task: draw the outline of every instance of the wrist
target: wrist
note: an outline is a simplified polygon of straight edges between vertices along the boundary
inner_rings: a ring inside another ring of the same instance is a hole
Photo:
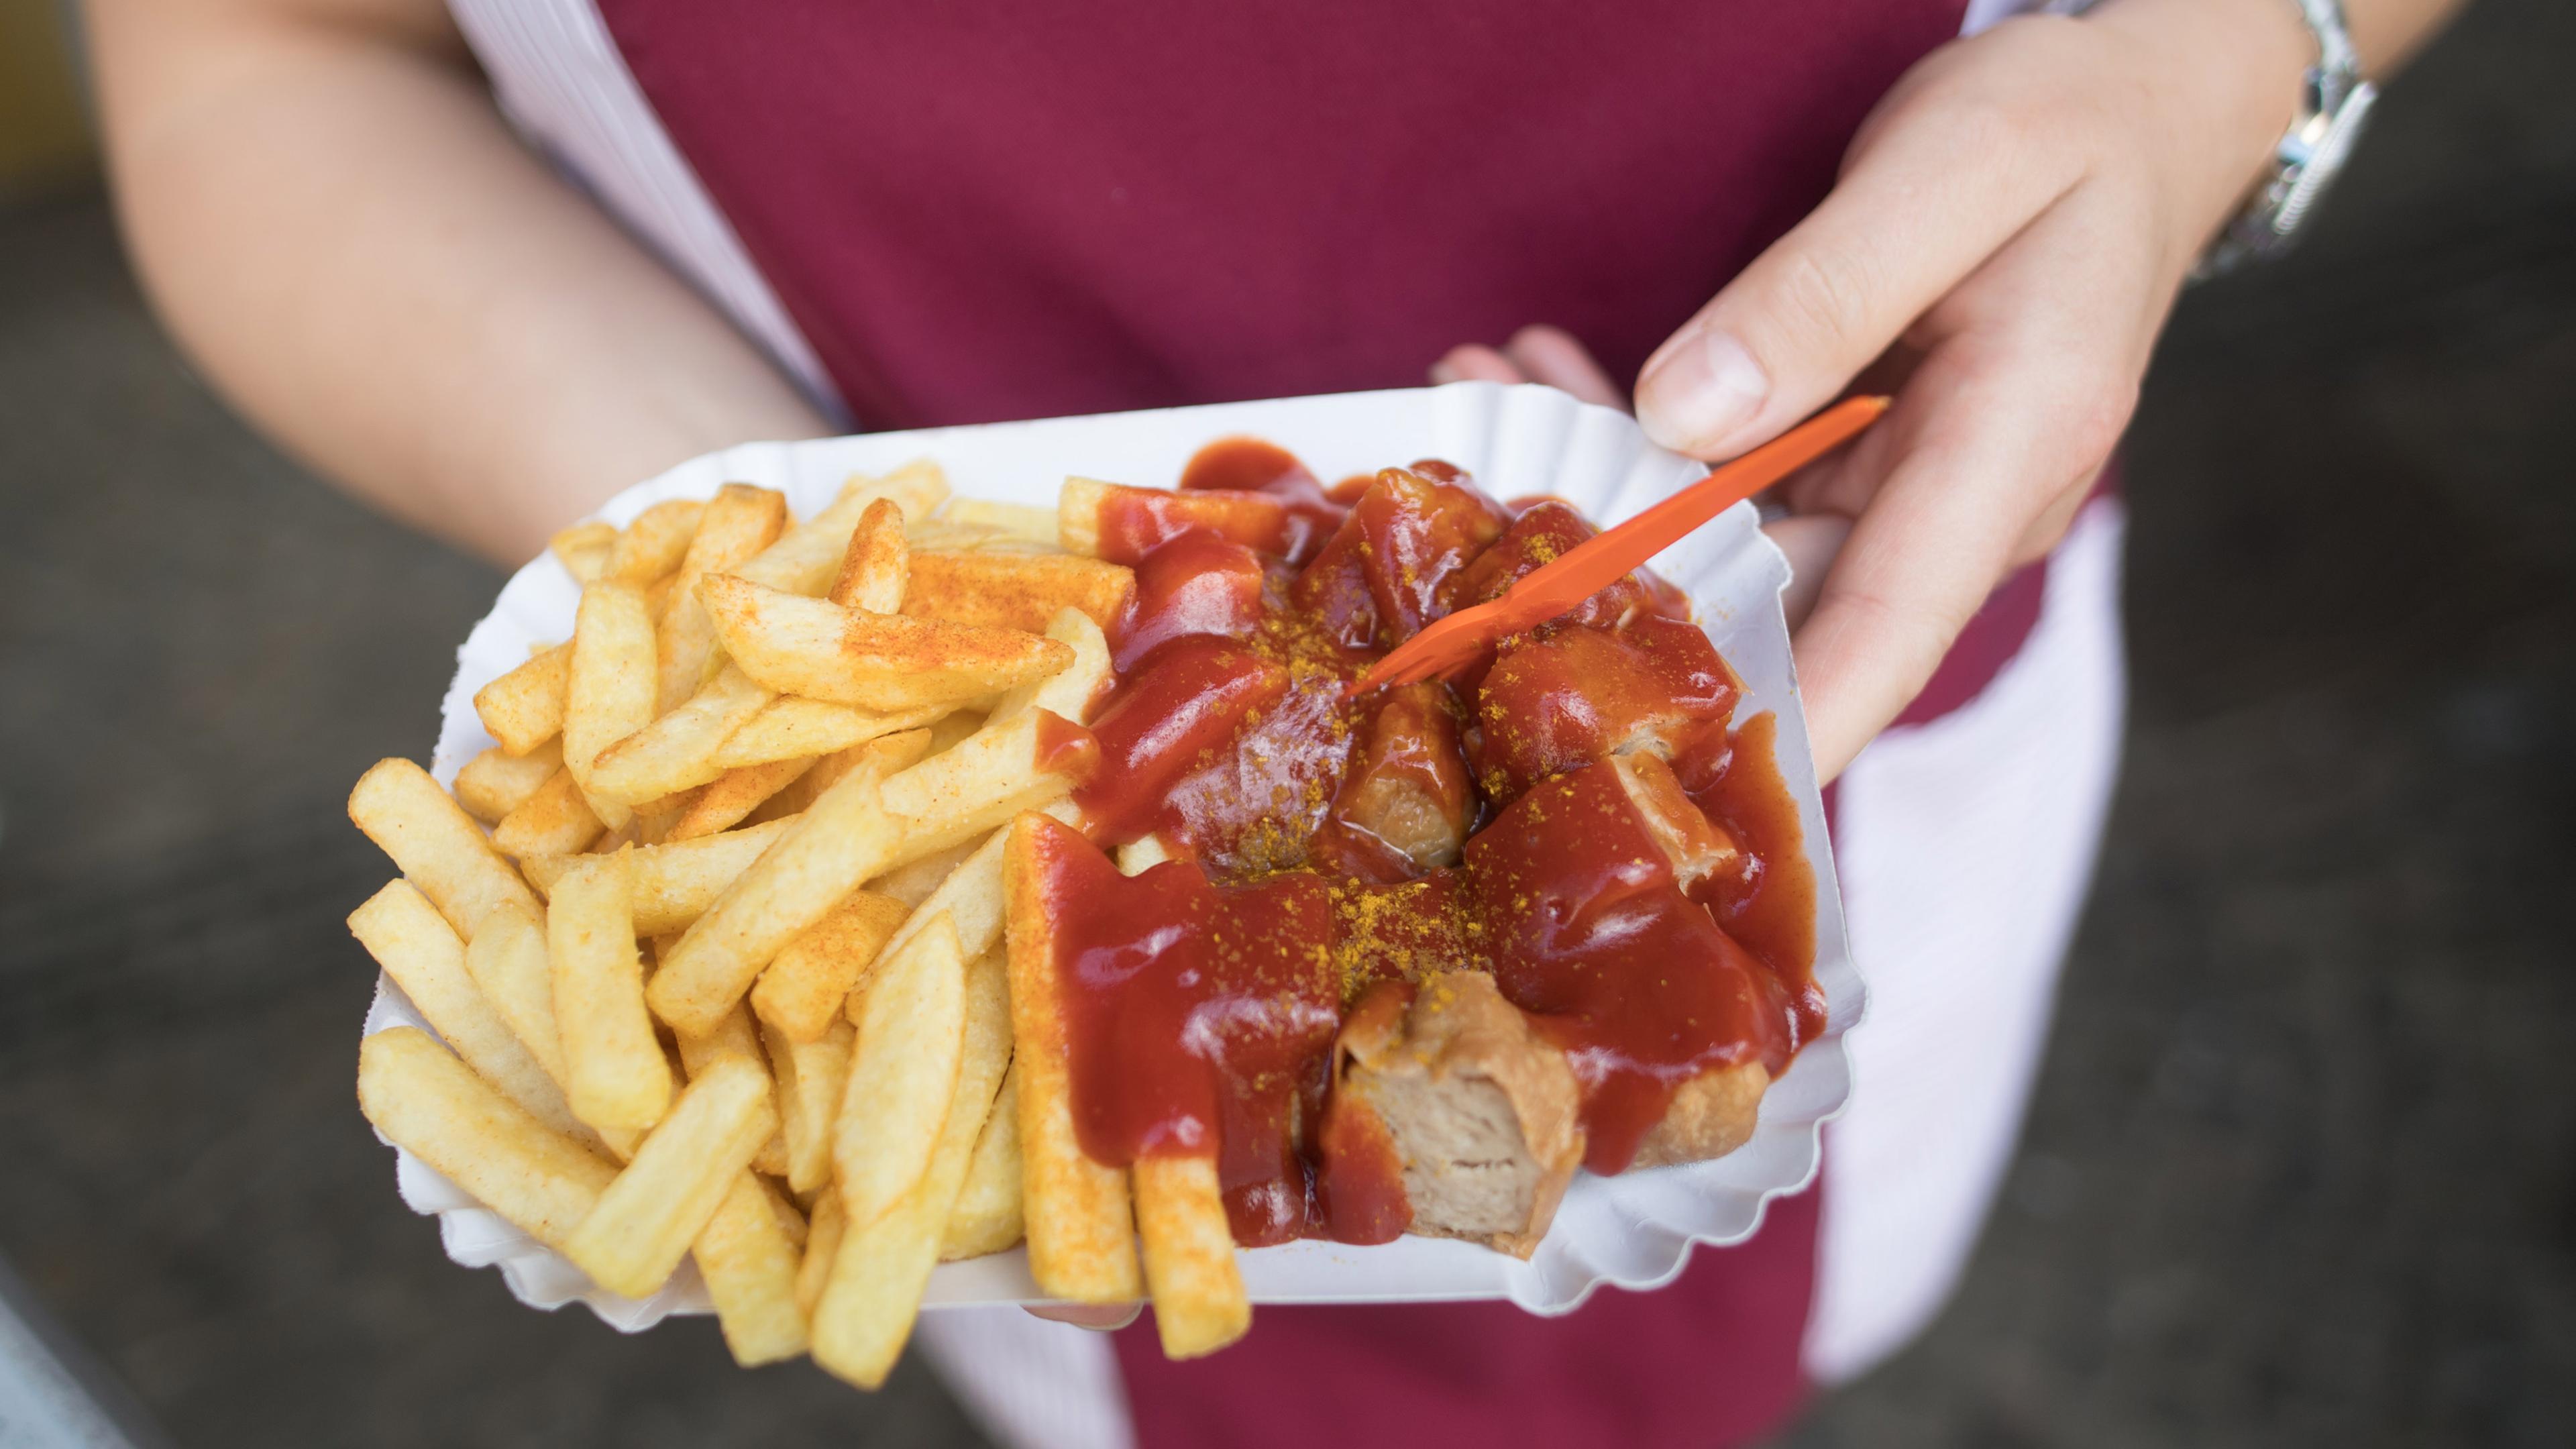
[[[2152,101],[2154,134],[2164,142],[2158,149],[2173,162],[2167,177],[2178,190],[2178,216],[2195,228],[2191,244],[2194,251],[2238,212],[2268,170],[2275,148],[2294,121],[2308,69],[2317,62],[2317,45],[2292,0],[2107,0],[2086,14],[2083,21],[2109,31],[2132,60]]]

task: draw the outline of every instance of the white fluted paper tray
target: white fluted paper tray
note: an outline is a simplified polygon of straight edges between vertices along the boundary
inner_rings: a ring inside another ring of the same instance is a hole
[[[1845,1103],[1851,1079],[1841,1034],[1859,1017],[1864,991],[1851,959],[1779,601],[1788,563],[1757,529],[1751,505],[1740,505],[1663,554],[1654,566],[1693,598],[1701,622],[1748,689],[1738,718],[1766,709],[1779,717],[1780,770],[1796,799],[1819,890],[1815,976],[1828,1001],[1828,1025],[1766,1094],[1752,1140],[1720,1161],[1599,1178],[1579,1174],[1536,1256],[1526,1263],[1471,1244],[1409,1236],[1376,1248],[1310,1241],[1242,1253],[1243,1275],[1255,1303],[1390,1302],[1507,1298],[1537,1313],[1569,1312],[1600,1284],[1651,1289],[1679,1273],[1693,1243],[1728,1244],[1751,1236],[1769,1198],[1804,1187],[1819,1163],[1821,1125]],[[1602,524],[1621,520],[1702,473],[1700,465],[1652,446],[1629,417],[1540,386],[1460,385],[744,446],[694,459],[615,497],[600,515],[618,526],[663,499],[711,497],[722,482],[743,481],[782,490],[799,518],[825,506],[852,472],[878,473],[925,454],[941,463],[958,494],[1051,507],[1067,474],[1169,487],[1197,448],[1220,437],[1247,433],[1286,446],[1326,480],[1431,456],[1461,465],[1497,498],[1554,493]],[[487,1211],[406,1152],[397,1176],[406,1203],[438,1218],[448,1255],[465,1266],[498,1266],[521,1301],[547,1309],[578,1298],[619,1329],[641,1330],[672,1312],[707,1312],[705,1290],[688,1264],[653,1298],[638,1301],[600,1291],[566,1260]],[[519,570],[461,648],[432,767],[442,783],[490,743],[471,705],[474,692],[541,644],[569,638],[579,587],[549,555]],[[1037,1302],[1021,1251],[938,1267],[927,1294],[930,1305]],[[398,988],[382,979],[363,1031],[423,1023]]]

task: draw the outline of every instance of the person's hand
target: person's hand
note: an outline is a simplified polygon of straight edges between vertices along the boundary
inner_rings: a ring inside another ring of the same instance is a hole
[[[1710,461],[1733,456],[1772,437],[1854,385],[1896,394],[1895,409],[1854,446],[1783,485],[1795,517],[1771,529],[1816,594],[1794,642],[1819,777],[1830,780],[1910,701],[2007,570],[2043,554],[2063,533],[2127,424],[2154,340],[2195,257],[2234,211],[2287,123],[2313,46],[2290,5],[2229,0],[2114,0],[2080,20],[2027,17],[1935,51],[1889,92],[1859,131],[1829,198],[1747,268],[1647,361],[1636,392],[1637,416],[1657,442]],[[1501,350],[1459,349],[1433,375],[1549,382],[1595,401],[1616,401],[1616,389],[1570,337],[1533,328]]]

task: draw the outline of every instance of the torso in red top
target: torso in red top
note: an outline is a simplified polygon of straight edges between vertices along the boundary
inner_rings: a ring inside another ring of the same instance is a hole
[[[682,0],[599,0],[613,38],[653,108],[866,428],[941,424],[1415,384],[1443,351],[1545,320],[1573,331],[1624,381],[1664,336],[1820,198],[1859,119],[1909,64],[1958,31],[1962,0],[1707,0],[1599,5],[1318,0],[1272,7],[1136,0],[1070,5],[703,5]],[[1723,1444],[1759,1435],[1795,1400],[1797,1346],[1812,1275],[1813,1194],[1781,1203],[1753,1245],[1701,1256],[1679,1285],[1651,1296],[1602,1292],[1571,1318],[1541,1321],[1504,1306],[1264,1311],[1246,1343],[1199,1364],[1163,1365],[1148,1338],[1121,1349],[1144,1442],[1362,1446],[1430,1442]]]

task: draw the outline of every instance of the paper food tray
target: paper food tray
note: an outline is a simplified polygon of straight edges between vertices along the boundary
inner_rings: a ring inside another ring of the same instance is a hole
[[[1506,1299],[1539,1314],[1567,1313],[1603,1283],[1633,1290],[1659,1287],[1681,1272],[1693,1243],[1728,1245],[1752,1235],[1770,1198],[1801,1189],[1818,1170],[1821,1125],[1845,1105],[1851,1079],[1842,1035],[1860,1015],[1864,990],[1852,962],[1779,599],[1790,569],[1758,529],[1752,505],[1741,504],[1662,554],[1653,566],[1692,597],[1701,623],[1747,687],[1737,716],[1775,712],[1781,773],[1796,800],[1817,885],[1816,980],[1828,1001],[1828,1025],[1765,1095],[1751,1141],[1720,1160],[1602,1178],[1579,1173],[1539,1251],[1527,1263],[1471,1243],[1411,1236],[1370,1248],[1314,1240],[1241,1252],[1243,1277],[1254,1303],[1344,1303]],[[1203,443],[1243,433],[1287,447],[1325,481],[1427,457],[1460,464],[1496,498],[1555,493],[1604,525],[1623,519],[1703,473],[1701,465],[1652,445],[1628,416],[1540,386],[1460,385],[741,446],[688,461],[611,499],[598,515],[621,527],[653,502],[710,497],[729,480],[781,489],[798,518],[824,507],[852,472],[878,473],[925,454],[944,467],[957,494],[1051,507],[1067,474],[1167,488]],[[568,1261],[489,1212],[409,1153],[399,1153],[398,1187],[413,1210],[437,1216],[448,1256],[467,1267],[498,1266],[519,1300],[547,1310],[578,1299],[623,1331],[646,1329],[671,1312],[709,1312],[707,1295],[691,1263],[650,1299],[632,1300],[597,1289]],[[519,570],[461,648],[431,769],[442,784],[491,743],[471,704],[476,689],[526,658],[531,645],[568,639],[580,590],[549,554]],[[937,1268],[925,1298],[928,1306],[1041,1302],[1021,1249]],[[363,1032],[424,1023],[396,986],[381,978]]]

